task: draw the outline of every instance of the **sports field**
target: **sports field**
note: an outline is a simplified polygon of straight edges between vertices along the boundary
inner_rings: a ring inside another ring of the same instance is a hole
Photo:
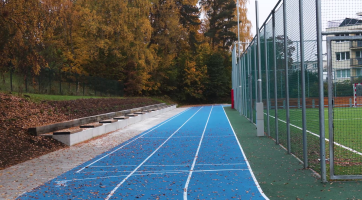
[[[362,108],[341,107],[333,109],[334,139],[335,169],[335,174],[342,175],[348,175],[361,174],[362,166]],[[307,124],[308,154],[310,166],[317,171],[319,171],[319,131],[319,112],[318,108],[308,108],[306,113],[307,119]],[[303,158],[302,145],[302,109],[290,109],[290,120],[291,142],[291,146],[292,152],[300,158]],[[280,143],[287,147],[286,124],[286,115],[284,109],[279,109],[278,113],[279,118],[278,122]],[[325,116],[325,124],[326,148],[327,158],[329,158],[329,140],[328,117],[328,109],[326,108],[324,112]],[[275,138],[275,127],[274,108],[270,113],[271,136]]]
[[[238,199],[267,199],[260,188],[238,141],[222,106],[203,106],[190,108],[130,140],[103,154],[97,156],[93,159],[46,183],[22,195],[17,199],[134,199],[138,198],[149,199]]]

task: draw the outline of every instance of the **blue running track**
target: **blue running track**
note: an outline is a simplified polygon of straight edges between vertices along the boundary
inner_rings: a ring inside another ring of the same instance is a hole
[[[267,199],[257,183],[222,106],[206,106],[204,107],[193,107],[169,119],[134,138],[97,157],[22,195],[17,199],[139,199]]]

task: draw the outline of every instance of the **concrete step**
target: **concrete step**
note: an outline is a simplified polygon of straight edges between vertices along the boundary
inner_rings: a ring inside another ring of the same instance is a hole
[[[115,117],[112,119],[119,120],[124,120],[130,118],[126,116],[118,116],[120,117]]]
[[[118,121],[119,120],[113,119],[106,119],[108,120],[103,120],[98,123],[103,123],[101,124],[106,123],[114,123]]]
[[[61,130],[54,132],[53,131],[53,135],[68,135],[76,133],[83,131],[81,128],[77,128],[73,129],[67,129]]]
[[[95,128],[103,125],[104,124],[97,122],[99,123],[93,123],[82,125],[81,124],[80,128]]]

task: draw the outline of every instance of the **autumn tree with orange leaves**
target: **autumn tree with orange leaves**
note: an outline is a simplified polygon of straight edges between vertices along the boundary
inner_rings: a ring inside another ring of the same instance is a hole
[[[222,59],[217,65],[222,82],[217,83],[223,93],[213,95],[218,97],[227,96],[227,92],[230,88],[230,46],[236,39],[237,31],[236,27],[237,23],[236,8],[240,11],[241,41],[248,42],[251,38],[250,31],[251,25],[246,16],[247,10],[246,6],[247,0],[240,0],[239,6],[233,0],[201,0],[198,7],[199,0],[153,0],[149,1],[139,0],[126,1],[110,0],[2,0],[0,6],[0,74],[6,74],[11,70],[24,75],[30,74],[35,75],[48,68],[62,72],[70,72],[81,75],[98,76],[124,83],[126,95],[132,96],[145,95],[168,95],[182,101],[199,102],[207,102],[215,79],[212,60]],[[221,17],[220,11],[228,14]],[[203,11],[204,18],[200,18]]]

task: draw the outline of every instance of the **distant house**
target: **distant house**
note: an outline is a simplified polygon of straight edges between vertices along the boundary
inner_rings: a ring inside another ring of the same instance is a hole
[[[332,66],[335,73],[335,81],[339,81],[350,80],[357,77],[362,77],[362,41],[342,41],[333,41],[331,45],[332,51]],[[362,30],[362,19],[358,18],[345,18],[344,20],[330,21],[329,20],[328,25],[327,32],[339,31],[356,30]],[[362,34],[337,34],[333,36],[356,36]],[[362,16],[362,13],[357,13],[358,16]]]

